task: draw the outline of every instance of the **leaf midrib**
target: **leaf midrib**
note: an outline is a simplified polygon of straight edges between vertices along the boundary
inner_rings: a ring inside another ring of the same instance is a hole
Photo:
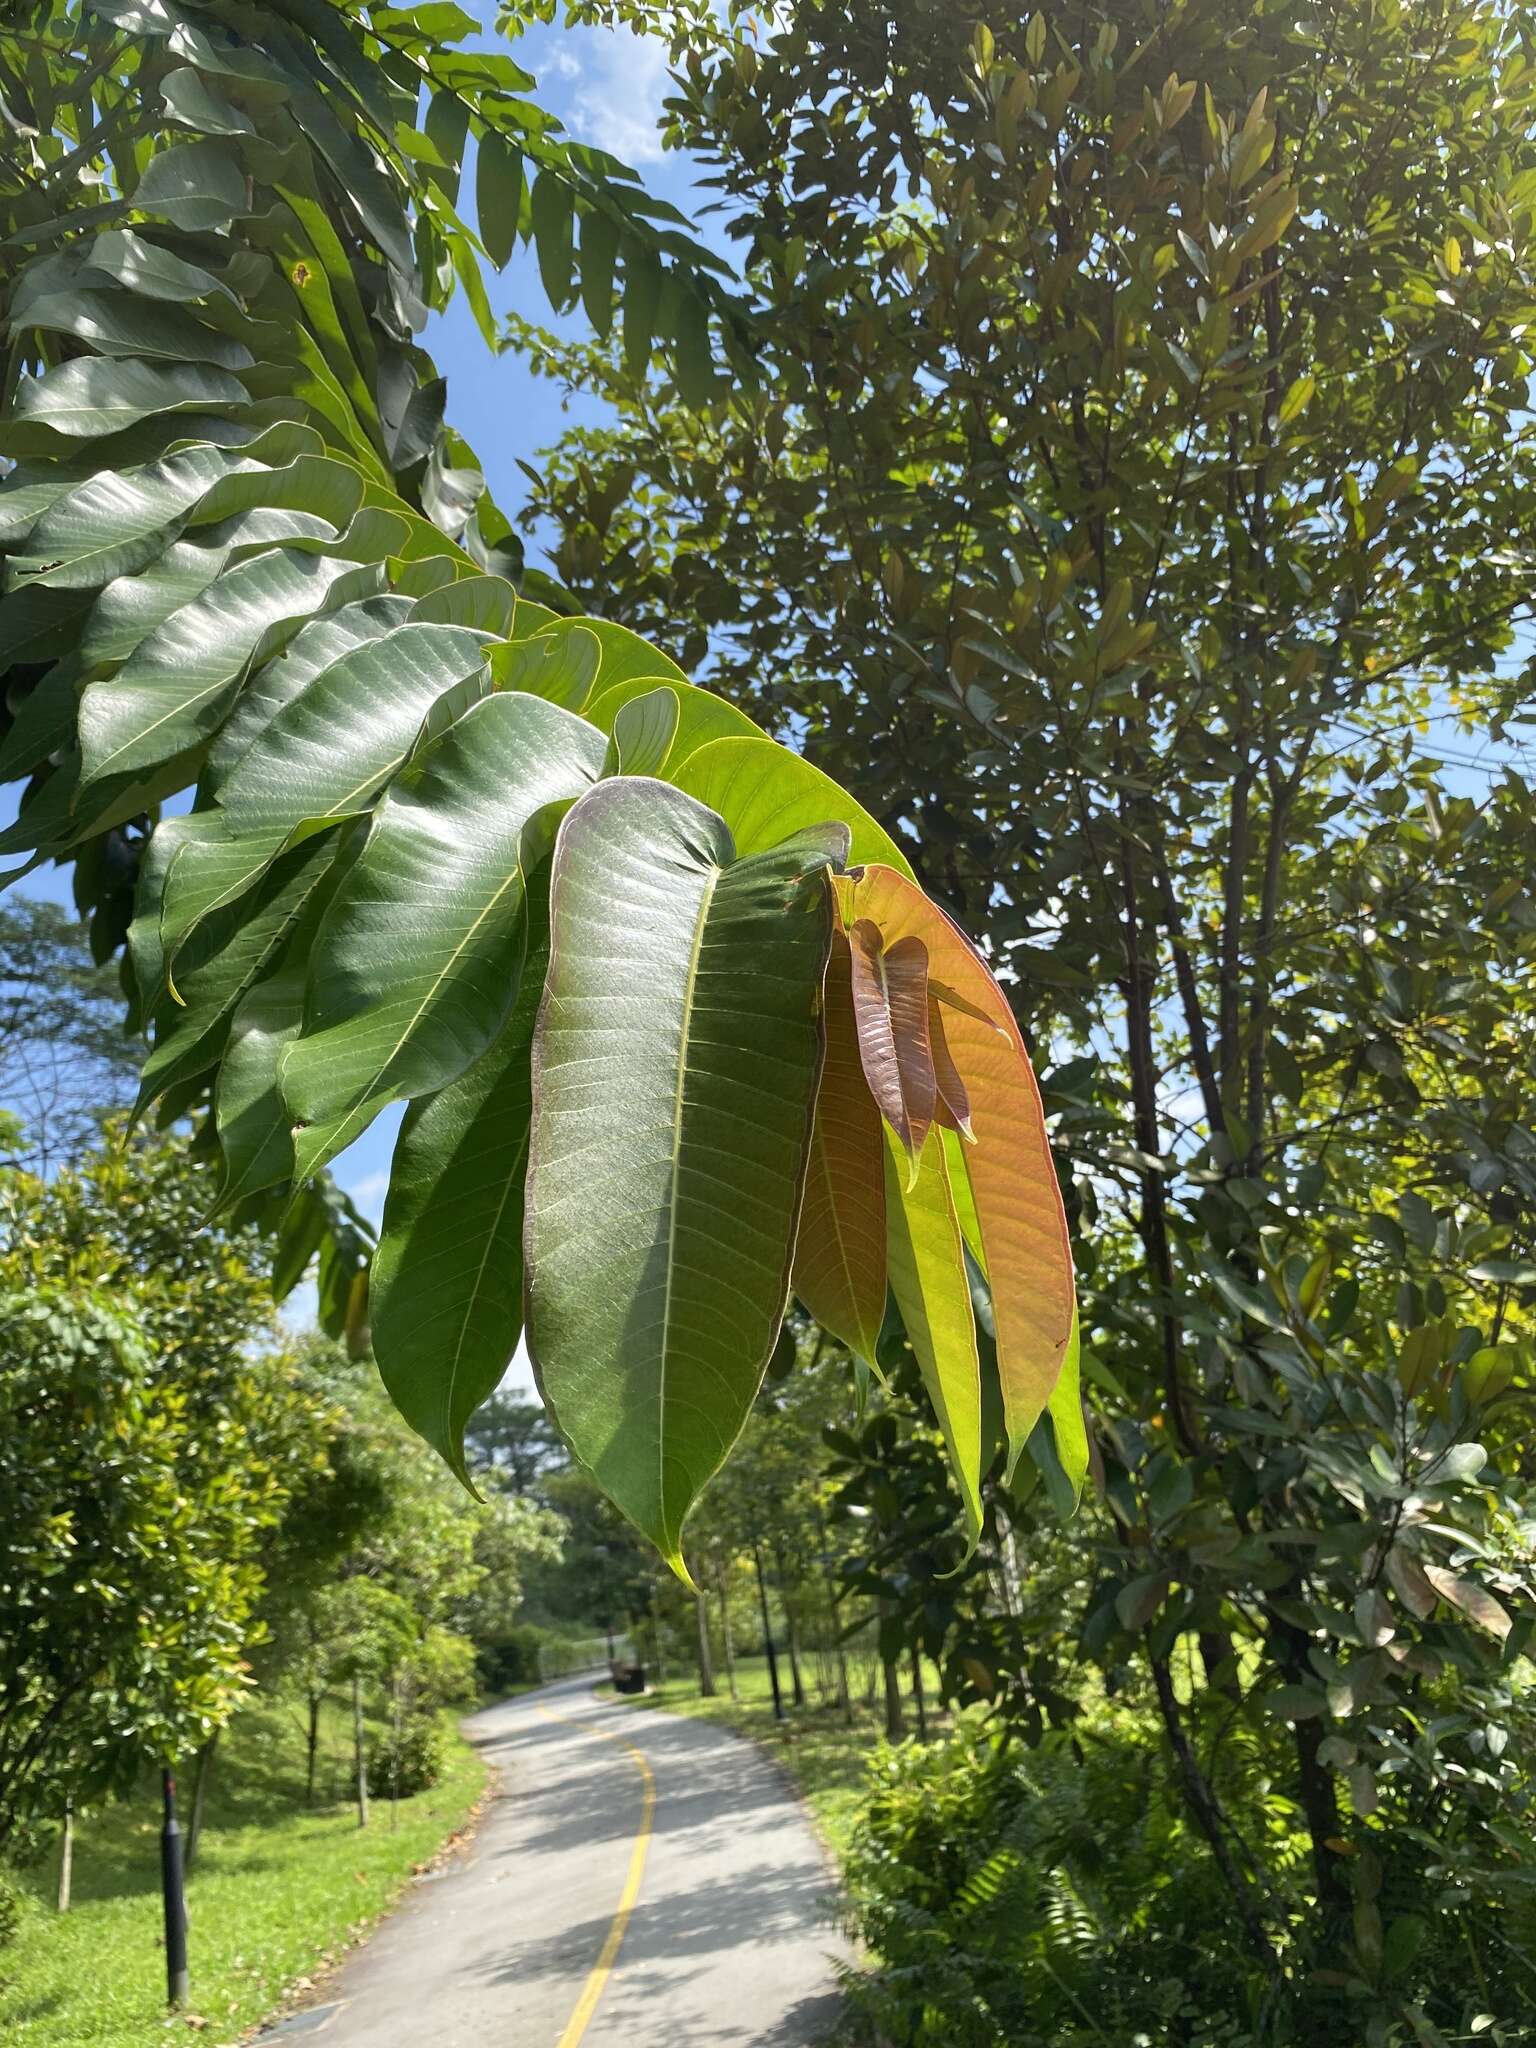
[[[699,966],[709,914],[723,869],[713,868],[699,908],[684,986],[682,1025],[675,1078],[668,1212],[667,1253],[659,1365],[657,1455],[658,1507],[662,1525],[676,1548],[676,1541],[669,1529],[665,1484],[667,1367],[676,1265],[676,1236],[685,1084]]]

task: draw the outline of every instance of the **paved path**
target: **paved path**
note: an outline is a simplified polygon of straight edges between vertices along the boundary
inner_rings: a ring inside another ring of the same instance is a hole
[[[777,1770],[756,1749],[712,1724],[595,1700],[589,1675],[487,1710],[465,1725],[499,1772],[499,1786],[467,1857],[439,1879],[423,1883],[325,1988],[322,2007],[280,2031],[319,2048],[650,2048],[805,2048],[826,2040],[838,2007],[830,1955],[845,1952],[836,1935],[828,1867],[800,1806]]]

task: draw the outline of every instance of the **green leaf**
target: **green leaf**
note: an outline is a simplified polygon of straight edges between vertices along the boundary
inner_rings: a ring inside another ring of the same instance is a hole
[[[656,254],[631,236],[624,238],[625,280],[623,304],[623,343],[626,368],[632,377],[643,379],[650,365],[662,286],[661,266]]]
[[[713,376],[707,310],[697,295],[686,287],[681,289],[677,308],[674,349],[678,388],[687,405],[701,409],[709,404],[713,395]]]
[[[470,1415],[496,1389],[515,1350],[522,1329],[524,1190],[531,1107],[530,1045],[548,961],[547,875],[529,885],[527,949],[515,1004],[494,1044],[454,1084],[408,1109],[397,1143],[371,1284],[372,1336],[381,1376],[400,1413],[467,1484],[462,1435]]]
[[[908,1188],[908,1161],[894,1132],[884,1125],[888,1268],[891,1288],[941,1431],[963,1507],[970,1546],[973,1550],[981,1530],[981,1380],[972,1298],[941,1131],[932,1129],[918,1158],[916,1178]]]
[[[218,1206],[226,1209],[260,1189],[288,1184],[294,1173],[294,1150],[290,1118],[278,1087],[278,1060],[301,1029],[307,960],[296,956],[249,992],[231,1020],[228,1044],[219,1067],[215,1098],[215,1120],[224,1166]]]
[[[202,917],[238,896],[260,875],[290,835],[324,820],[357,813],[406,759],[434,706],[470,690],[489,691],[490,678],[479,636],[461,629],[411,621],[343,652],[279,709],[230,770],[219,791],[219,812],[227,838],[184,847],[168,875],[162,937],[170,953]]]
[[[516,604],[516,591],[502,576],[472,575],[454,580],[417,600],[412,616],[418,620],[468,627],[499,639],[505,636],[511,624]]]
[[[246,182],[238,160],[228,145],[213,140],[180,144],[153,154],[130,198],[133,208],[154,213],[186,231],[220,230],[248,212]]]
[[[834,817],[851,829],[851,864],[882,863],[909,877],[912,871],[904,855],[882,827],[833,781],[800,756],[766,738],[739,737],[718,740],[705,745],[668,771],[671,781],[725,818],[742,852],[759,851],[793,832]]]
[[[582,216],[580,246],[580,280],[583,305],[597,335],[606,339],[611,330],[613,310],[614,276],[619,237],[618,224],[605,212],[593,208]]]
[[[243,342],[219,332],[173,306],[144,301],[125,291],[77,289],[49,294],[28,302],[24,316],[12,324],[39,331],[70,334],[87,342],[103,356],[146,358],[178,363],[210,363],[234,372],[252,367],[254,358]]]
[[[531,221],[539,271],[549,303],[559,312],[570,302],[574,260],[573,237],[573,197],[569,185],[544,168],[533,185],[531,201]]]
[[[216,296],[232,302],[234,294],[214,273],[188,261],[128,228],[102,233],[90,244],[87,257],[89,272],[114,280],[141,298],[190,303]]]
[[[220,135],[254,134],[258,131],[252,116],[212,89],[198,71],[188,66],[171,72],[161,82],[160,91],[168,116],[181,125],[203,134]]]
[[[521,151],[497,131],[489,130],[479,139],[476,169],[476,203],[480,238],[492,263],[501,271],[509,260],[521,226],[524,200],[523,160]]]
[[[608,685],[601,673],[594,694],[582,708],[582,717],[612,735],[627,706],[665,686],[673,691],[678,703],[678,721],[666,758],[665,779],[676,781],[676,771],[689,756],[715,740],[725,738],[763,738],[763,734],[743,712],[712,693],[680,679],[645,674]]]
[[[665,684],[629,699],[617,711],[603,767],[603,773],[659,777],[672,745],[679,721],[679,698],[676,690]]]
[[[1070,1518],[1080,1502],[1089,1464],[1089,1450],[1080,1385],[1080,1337],[1077,1314],[1074,1308],[1071,1333],[1058,1378],[1045,1411],[1029,1437],[1026,1448],[1044,1478],[1054,1506],[1063,1520]]]
[[[524,937],[524,879],[549,851],[561,814],[601,772],[603,742],[586,723],[537,698],[497,695],[472,707],[396,781],[377,807],[366,846],[319,930],[313,952],[302,1036],[284,1053],[280,1083],[295,1121],[297,1172],[305,1180],[354,1139],[386,1102],[431,1093],[456,1080],[499,1033],[516,992]]]
[[[492,662],[498,689],[514,692],[528,692],[574,712],[581,712],[592,690],[601,662],[601,649],[596,636],[585,623],[562,623],[527,640],[510,642],[493,651]]]
[[[217,796],[234,767],[278,713],[318,676],[346,653],[399,627],[415,614],[411,600],[395,595],[364,598],[308,621],[278,655],[255,670],[209,750],[206,785]]]
[[[24,555],[13,557],[12,570],[56,587],[91,587],[144,567],[164,553],[169,525],[188,510],[230,466],[229,454],[208,444],[201,444],[139,470],[122,473],[108,471],[75,488],[40,515],[29,534]]]
[[[16,395],[13,417],[21,426],[44,426],[54,433],[84,440],[114,434],[152,415],[216,411],[248,404],[247,390],[234,375],[209,365],[188,364],[167,368],[129,358],[80,356],[51,370],[43,378],[23,382]]]
[[[202,1070],[219,1056],[234,1011],[252,988],[272,971],[312,896],[326,878],[336,852],[333,835],[312,837],[274,865],[250,904],[228,909],[203,923],[176,959],[171,997],[161,1007],[159,1037],[141,1072],[138,1112],[175,1084]]]
[[[343,603],[378,585],[378,569],[288,549],[276,549],[236,566],[149,636],[111,679],[89,685],[81,699],[82,790],[106,777],[169,760],[216,731],[244,668],[274,651],[296,627],[330,600]]]
[[[568,1442],[613,1500],[685,1578],[680,1535],[692,1503],[726,1456],[753,1402],[781,1322],[821,1053],[818,1007],[832,924],[825,869],[845,848],[844,834],[810,834],[758,856],[739,858],[723,821],[662,783],[622,777],[600,783],[568,814],[557,844],[552,885],[552,960],[535,1042],[527,1238],[529,1346],[542,1392]]]

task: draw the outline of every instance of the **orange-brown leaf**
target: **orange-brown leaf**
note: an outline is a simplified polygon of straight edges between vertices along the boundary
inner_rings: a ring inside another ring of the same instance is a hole
[[[910,1162],[915,1161],[933,1121],[936,1097],[933,1057],[929,1040],[928,952],[921,938],[908,935],[887,946],[876,923],[858,918],[849,928],[852,998],[861,1061],[872,1097],[900,1140]]]
[[[982,957],[939,908],[895,870],[872,864],[835,881],[844,928],[866,919],[884,935],[886,955],[906,938],[920,938],[927,949],[931,976],[961,1001],[942,1000],[945,1043],[968,1094],[975,1142],[965,1148],[964,1160],[974,1199],[996,1322],[998,1360],[1011,1460],[1015,1460],[1056,1385],[1070,1336],[1075,1296],[1066,1223],[1036,1083],[1012,1011]]]
[[[944,1014],[939,1001],[929,990],[929,1036],[935,1075],[937,1120],[974,1143],[974,1132],[971,1124],[969,1094],[953,1060],[945,1034]]]
[[[887,1287],[885,1155],[880,1112],[865,1081],[853,1008],[850,947],[842,933],[835,931],[825,979],[825,1054],[815,1111],[805,1189],[793,1266],[793,1289],[814,1319],[866,1362],[872,1362],[885,1308]]]

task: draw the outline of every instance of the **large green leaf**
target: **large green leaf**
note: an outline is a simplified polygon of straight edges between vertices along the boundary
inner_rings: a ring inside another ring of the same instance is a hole
[[[516,1002],[496,1041],[457,1082],[408,1109],[396,1147],[371,1287],[371,1319],[375,1357],[392,1398],[411,1425],[464,1477],[463,1432],[470,1415],[495,1390],[513,1355],[522,1329],[524,1193],[531,1102],[530,1045],[548,961],[548,904],[546,875],[529,886],[526,956]]]
[[[604,743],[591,726],[536,697],[493,696],[471,708],[394,783],[377,808],[366,847],[320,928],[312,960],[302,1036],[284,1054],[280,1081],[295,1122],[299,1177],[307,1178],[349,1143],[388,1101],[431,1093],[455,1080],[498,1035],[516,991],[523,944],[525,874],[548,854],[560,815],[601,773]]]
[[[178,856],[167,879],[162,937],[170,953],[203,916],[239,895],[257,878],[291,835],[319,821],[352,814],[364,807],[409,754],[434,706],[467,686],[489,690],[490,678],[479,636],[465,629],[411,622],[347,649],[278,710],[232,768],[219,790],[219,812],[226,838],[187,846]]]
[[[209,736],[223,717],[228,700],[248,664],[271,652],[303,621],[332,599],[339,604],[377,587],[381,576],[375,567],[289,549],[273,549],[236,566],[147,637],[113,678],[88,686],[81,701],[79,723],[83,763],[82,786],[170,759]]]
[[[45,378],[23,384],[16,396],[14,415],[19,427],[45,427],[55,434],[84,439],[110,435],[149,417],[182,412],[207,412],[248,404],[247,388],[231,373],[206,365],[157,366],[132,359],[82,356],[51,371]]]
[[[319,439],[295,423],[282,423],[245,448],[230,450],[202,441],[132,471],[106,471],[74,487],[41,512],[9,566],[13,576],[77,587],[99,585],[159,560],[182,518],[215,521],[254,507],[290,506],[323,516],[339,531],[361,500],[361,479],[338,463],[323,466],[337,475],[333,482],[314,458]]]
[[[250,678],[208,751],[207,786],[217,795],[234,767],[284,706],[294,700],[316,677],[353,648],[380,637],[406,622],[413,614],[412,600],[393,595],[364,598],[308,621],[276,657],[262,664]]]
[[[227,909],[198,928],[176,961],[174,987],[161,1005],[157,1042],[142,1070],[140,1106],[161,1095],[168,1087],[207,1066],[221,1051],[233,1011],[248,992],[271,971],[311,896],[324,879],[335,853],[334,838],[316,835],[274,864],[250,905]]]
[[[529,1347],[544,1396],[577,1456],[680,1574],[682,1525],[698,1493],[724,1460],[750,1409],[782,1318],[821,1054],[820,993],[832,928],[825,870],[846,852],[846,831],[832,827],[740,860],[722,819],[678,791],[643,778],[603,781],[573,808],[561,830],[553,866],[551,964],[535,1042],[527,1236]]]
[[[850,860],[857,864],[879,862],[910,876],[910,868],[899,848],[879,824],[828,777],[803,758],[767,738],[735,737],[712,740],[668,770],[677,785],[725,818],[740,849],[754,852],[830,816],[844,819],[852,829]]]
[[[951,1469],[960,1495],[972,1546],[980,1534],[981,1378],[973,1308],[963,1245],[941,1130],[931,1128],[919,1158],[916,1179],[909,1188],[907,1159],[898,1139],[888,1126],[884,1128],[889,1281],[948,1450]]]

